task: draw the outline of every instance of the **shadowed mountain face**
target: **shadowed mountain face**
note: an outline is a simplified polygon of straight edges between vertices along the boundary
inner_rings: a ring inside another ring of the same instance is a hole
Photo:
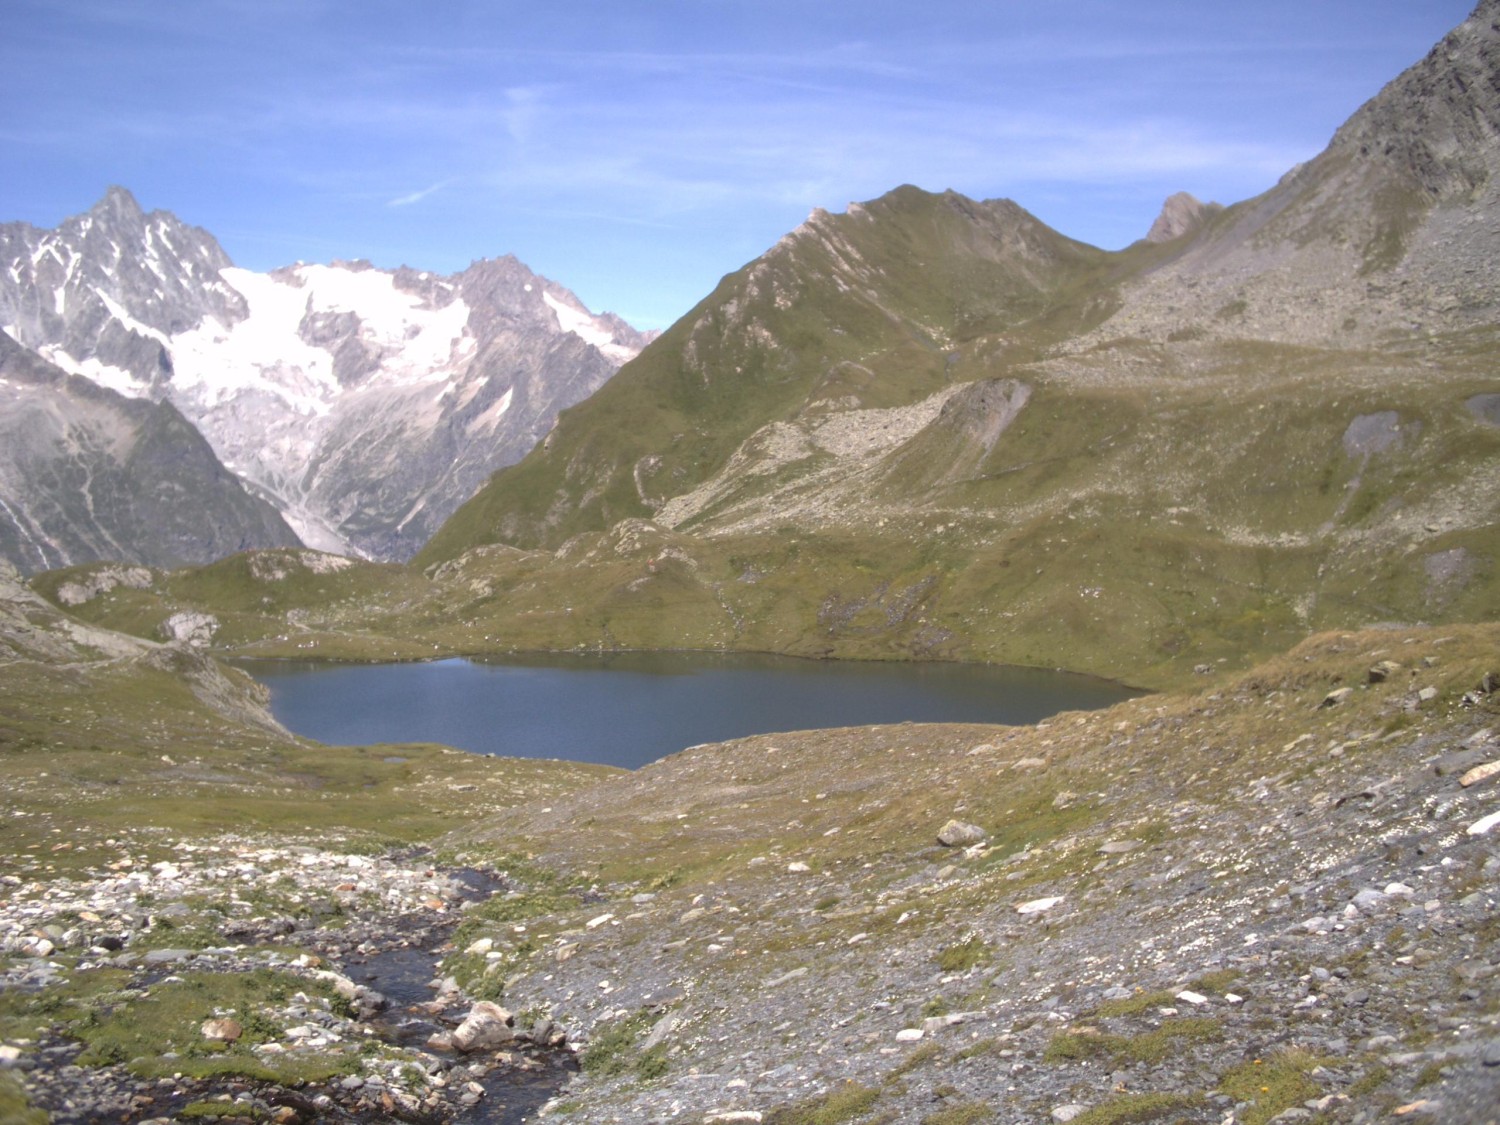
[[[296,544],[296,536],[268,503],[249,494],[240,481],[223,467],[199,432],[170,404],[128,398],[50,365],[0,332],[0,555],[27,573],[104,558],[167,567],[201,564],[247,548]]]
[[[309,545],[385,559],[405,559],[497,467],[517,460],[548,430],[560,409],[590,394],[647,340],[617,318],[593,315],[567,290],[532,273],[513,258],[477,262],[461,274],[445,278],[408,269],[382,271],[361,262],[291,266],[267,275],[236,269],[211,235],[164,212],[144,213],[126,190],[113,187],[93,209],[46,232],[23,224],[0,225],[0,328],[57,366],[131,397],[170,402],[203,433],[221,460],[276,507]]]
[[[1500,310],[1500,209],[1497,205],[1500,5],[1490,2],[1360,110],[1322,153],[1261,196],[1224,209],[1177,197],[1144,241],[1114,254],[1069,241],[1008,201],[983,202],[906,187],[837,215],[820,212],[718,288],[589,401],[567,412],[541,447],[496,478],[446,524],[416,561],[482,582],[512,554],[470,553],[491,543],[555,554],[526,563],[571,603],[567,642],[721,644],[820,653],[1004,659],[1122,671],[1210,661],[1322,625],[1486,614],[1495,605],[1500,429],[1475,403],[1500,392],[1492,362]],[[524,636],[537,609],[517,602],[507,621]]]

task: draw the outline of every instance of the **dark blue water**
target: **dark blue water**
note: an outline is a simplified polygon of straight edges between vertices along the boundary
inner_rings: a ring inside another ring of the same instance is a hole
[[[692,745],[778,731],[903,722],[1032,723],[1060,711],[1102,708],[1137,694],[1114,684],[1066,673],[976,665],[810,661],[764,656],[691,653],[634,653],[603,656],[527,657],[524,662],[459,660],[385,665],[334,665],[305,662],[244,661],[239,664],[271,689],[273,713],[290,731],[334,745],[365,745],[394,742],[437,742],[483,754],[566,759],[634,768]]]

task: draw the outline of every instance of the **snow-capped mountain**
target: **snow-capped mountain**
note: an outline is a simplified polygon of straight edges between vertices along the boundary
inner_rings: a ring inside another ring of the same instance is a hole
[[[459,275],[444,277],[408,269],[384,271],[362,262],[288,266],[266,275],[234,267],[212,236],[161,211],[145,214],[127,190],[115,187],[93,209],[48,231],[17,223],[0,226],[0,329],[53,364],[127,396],[169,401],[200,429],[222,462],[273,503],[309,546],[385,559],[406,559],[493,470],[517,460],[549,430],[559,410],[590,395],[648,340],[616,317],[592,315],[573,294],[509,257],[476,262]]]

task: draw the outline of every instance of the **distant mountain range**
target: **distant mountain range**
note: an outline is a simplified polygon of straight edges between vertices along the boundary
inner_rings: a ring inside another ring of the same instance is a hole
[[[567,289],[532,273],[513,258],[479,261],[453,278],[355,263],[291,266],[266,275],[235,268],[211,235],[164,212],[144,213],[129,192],[115,186],[91,210],[48,231],[17,223],[0,226],[0,331],[48,363],[127,398],[171,405],[204,436],[222,465],[273,506],[306,545],[379,559],[405,559],[496,468],[519,459],[551,426],[559,410],[591,394],[649,339],[612,315],[594,316]],[[0,549],[20,567],[56,566],[101,557],[165,561],[148,524],[102,541],[112,553],[99,555],[83,544],[100,540],[74,521],[74,538],[56,530],[56,511],[79,509],[68,486],[49,491],[45,474],[14,450],[0,482]],[[210,561],[227,544],[206,533],[171,558],[180,563]],[[273,518],[274,533],[233,540],[228,549],[286,543],[287,527]],[[208,490],[207,478],[182,476],[181,492],[197,498]],[[58,400],[50,409],[66,428],[67,412]]]

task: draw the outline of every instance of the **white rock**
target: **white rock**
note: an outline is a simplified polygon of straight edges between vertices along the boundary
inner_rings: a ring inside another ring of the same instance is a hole
[[[1176,994],[1176,999],[1198,1006],[1204,1005],[1209,1003],[1208,997],[1190,990],[1184,990]]]
[[[466,948],[465,953],[472,955],[485,954],[493,950],[494,942],[492,938],[486,937],[475,940]]]
[[[161,628],[164,635],[170,641],[195,647],[205,647],[211,643],[219,625],[217,618],[212,615],[188,611],[182,611],[170,616]]]
[[[939,843],[947,847],[965,847],[986,840],[987,834],[984,829],[974,824],[955,819],[951,819],[943,825],[938,834]]]
[[[1484,817],[1470,825],[1467,830],[1468,835],[1484,835],[1497,824],[1500,824],[1500,811],[1496,811]]]
[[[1410,896],[1414,893],[1414,889],[1404,883],[1398,882],[1393,882],[1386,885],[1384,889],[1384,894],[1391,896]]]
[[[810,867],[806,862],[797,861],[789,864],[787,869],[789,873],[807,873],[811,871]]]
[[[1050,896],[1033,900],[1020,904],[1016,908],[1017,914],[1028,915],[1043,912],[1049,910],[1064,901],[1064,896]]]
[[[614,920],[615,916],[611,913],[605,913],[594,918],[586,922],[586,929],[595,929]]]
[[[921,1040],[924,1036],[924,1031],[920,1028],[906,1028],[896,1032],[896,1040],[899,1042],[911,1042]]]

